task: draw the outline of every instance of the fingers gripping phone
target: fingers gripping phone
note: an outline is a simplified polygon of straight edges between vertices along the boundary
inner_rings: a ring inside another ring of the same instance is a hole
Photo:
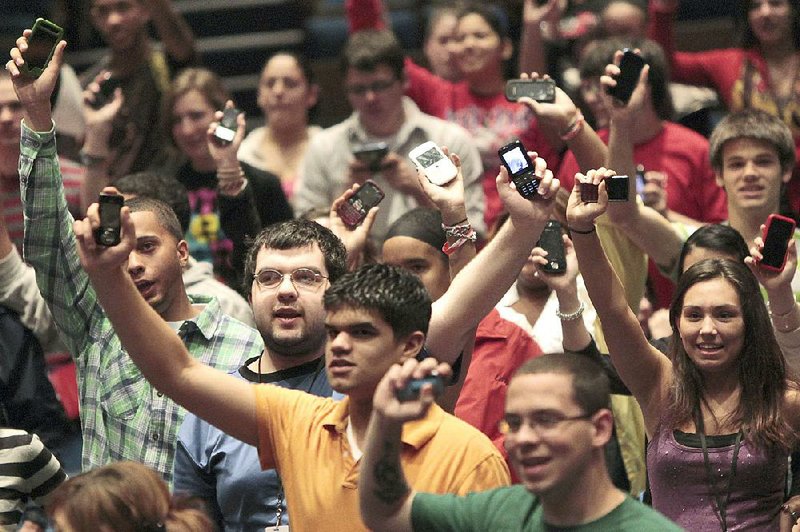
[[[444,153],[434,141],[428,141],[414,148],[409,154],[409,156],[418,168],[425,173],[428,180],[435,185],[442,186],[450,182],[457,176],[458,170],[452,161]]]
[[[235,137],[238,126],[237,121],[238,115],[242,112],[238,109],[234,107],[232,108],[226,108],[223,112],[223,116],[213,135],[223,144],[230,144]]]
[[[604,179],[606,186],[606,190],[609,202],[619,202],[628,201],[629,197],[629,177],[625,175],[616,175]],[[597,203],[599,198],[598,191],[598,184],[579,182],[581,196],[581,200],[586,203]]]
[[[763,267],[770,270],[779,272],[783,270],[786,262],[789,242],[793,238],[795,229],[795,222],[790,218],[776,214],[770,214],[767,220],[763,236],[764,245],[761,252],[762,256],[760,264]]]
[[[122,195],[110,194],[100,194],[98,202],[99,208],[100,226],[95,231],[95,240],[98,245],[109,247],[114,246],[120,243],[120,236],[121,222],[120,211],[124,203],[124,199]]]
[[[42,18],[37,18],[33,26],[31,35],[27,40],[28,47],[22,55],[24,62],[20,69],[29,76],[39,78],[48,65],[52,57],[56,47],[63,37],[64,30],[54,23]]]
[[[419,398],[422,389],[425,384],[431,384],[433,388],[434,397],[440,396],[444,389],[444,382],[442,378],[439,374],[434,372],[430,375],[419,379],[410,379],[403,388],[397,390],[395,395],[399,401],[403,402],[415,400]]]
[[[557,221],[553,220],[549,220],[546,225],[540,236],[537,246],[547,251],[547,264],[542,267],[543,271],[550,274],[564,274],[566,271],[566,258],[564,245],[562,237],[562,225]]]
[[[381,164],[383,159],[388,153],[388,145],[383,142],[379,142],[375,143],[368,143],[353,149],[353,154],[355,158],[367,166],[371,172],[377,172],[381,170]]]
[[[538,190],[539,182],[534,173],[534,165],[527,153],[526,149],[520,141],[516,140],[502,147],[498,151],[502,164],[506,167],[511,179],[520,195],[528,199],[535,196]]]
[[[554,81],[550,79],[515,79],[510,80],[506,83],[505,92],[506,99],[510,101],[517,101],[523,97],[528,97],[538,102],[551,103],[555,101],[556,91],[556,85]]]
[[[95,109],[100,109],[112,100],[115,89],[121,86],[121,81],[117,78],[109,77],[99,83],[100,90],[95,95],[94,101],[91,103],[91,107]]]
[[[347,227],[352,228],[357,226],[364,220],[370,209],[378,205],[384,199],[384,193],[373,180],[367,180],[348,200],[342,203],[337,210],[337,213]]]
[[[623,49],[623,56],[619,65],[620,72],[616,77],[617,86],[607,88],[608,94],[625,104],[629,102],[638,82],[640,74],[646,63],[642,57],[629,49]]]

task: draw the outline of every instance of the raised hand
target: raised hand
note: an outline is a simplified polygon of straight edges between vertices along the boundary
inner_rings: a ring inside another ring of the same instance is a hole
[[[534,247],[528,260],[533,264],[535,270],[535,276],[541,280],[550,288],[557,293],[567,289],[577,292],[577,286],[576,282],[579,271],[578,264],[572,241],[567,235],[562,235],[562,239],[564,246],[564,250],[566,261],[566,269],[563,273],[555,274],[548,273],[542,269],[548,263],[546,251],[540,247]]]
[[[136,247],[136,232],[128,207],[123,206],[120,213],[121,223],[121,239],[120,244],[113,246],[103,246],[96,243],[94,238],[95,230],[100,227],[99,204],[94,202],[88,209],[86,217],[82,220],[76,220],[73,224],[73,229],[76,236],[76,244],[82,267],[92,277],[117,271],[126,265],[130,254]],[[119,194],[114,187],[105,187],[102,192],[106,194]]]
[[[628,103],[625,104],[614,98],[606,92],[608,88],[617,86],[617,80],[614,78],[620,74],[619,65],[624,53],[619,49],[614,56],[614,63],[607,65],[605,71],[605,75],[600,77],[600,81],[602,89],[599,93],[600,98],[611,115],[612,120],[628,123],[632,121],[641,110],[646,102],[648,88],[647,83],[649,72],[649,65],[646,64],[641,70],[637,84]],[[633,52],[639,53],[638,49]]]
[[[444,225],[451,225],[463,221],[466,217],[465,199],[461,161],[457,154],[451,154],[447,147],[442,147],[442,151],[449,157],[458,170],[456,178],[443,185],[436,185],[430,182],[425,175],[424,170],[417,170],[417,176],[419,185],[426,196],[440,212]]]
[[[778,292],[784,292],[788,294],[794,294],[791,285],[796,271],[798,258],[796,244],[793,238],[789,242],[786,263],[782,271],[778,272],[760,266],[760,262],[763,257],[762,253],[764,245],[762,237],[756,236],[750,249],[751,256],[744,259],[747,265],[770,296],[771,307],[773,311],[780,314],[777,308],[772,308],[772,295]],[[760,228],[762,235],[766,226],[762,224]]]
[[[368,240],[371,228],[379,211],[379,207],[374,207],[369,210],[365,218],[361,224],[355,227],[350,227],[345,224],[337,212],[340,206],[356,193],[356,192],[362,185],[358,184],[354,184],[335,200],[332,204],[329,213],[329,227],[336,236],[344,243],[348,256],[348,266],[351,269],[360,264],[360,260]]]
[[[519,102],[527,105],[537,117],[544,127],[560,134],[567,130],[571,124],[573,124],[579,112],[578,108],[567,94],[558,87],[555,88],[556,96],[554,101],[550,103],[543,102],[539,102],[527,97],[520,98]],[[548,75],[540,76],[537,72],[533,72],[529,75],[523,72],[520,76],[520,79],[551,79]]]
[[[511,182],[506,168],[502,166],[496,180],[498,193],[512,221],[521,228],[531,223],[539,223],[544,224],[551,216],[556,195],[560,185],[559,181],[548,168],[544,159],[538,157],[536,152],[528,152],[529,157],[534,161],[534,175],[539,180],[538,193],[531,199],[523,198],[517,191],[515,185]]]
[[[402,423],[422,418],[435,400],[433,388],[430,384],[424,385],[417,400],[401,401],[397,397],[397,391],[401,389],[413,378],[423,378],[431,375],[435,372],[447,383],[452,372],[450,366],[445,363],[439,363],[433,358],[427,358],[420,362],[412,358],[405,361],[402,365],[396,364],[389,369],[376,388],[373,400],[373,410],[385,418],[395,422]]]
[[[63,61],[64,50],[66,46],[66,41],[61,41],[57,44],[53,56],[44,72],[37,78],[30,77],[22,73],[19,67],[25,64],[22,54],[29,48],[27,40],[33,31],[26,29],[16,41],[16,46],[10,50],[10,59],[5,66],[10,75],[18,98],[23,108],[24,117],[27,125],[35,131],[48,131],[52,128],[51,109],[50,102]]]
[[[579,231],[590,231],[594,225],[595,219],[604,213],[608,206],[608,196],[604,179],[615,175],[613,170],[601,168],[596,170],[591,170],[585,175],[580,173],[576,173],[574,186],[567,205],[567,219],[570,228]],[[588,202],[583,200],[581,192],[581,183],[594,185],[598,186],[597,202]]]

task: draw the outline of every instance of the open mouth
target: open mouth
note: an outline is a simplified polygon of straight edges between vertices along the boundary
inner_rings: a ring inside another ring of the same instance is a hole
[[[152,294],[155,284],[153,281],[142,280],[135,282],[135,285],[140,294],[146,299]]]

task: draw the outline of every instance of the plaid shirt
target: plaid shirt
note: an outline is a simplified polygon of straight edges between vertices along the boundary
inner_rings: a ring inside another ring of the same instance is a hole
[[[69,350],[74,356],[77,366],[83,436],[83,470],[120,460],[133,460],[152,467],[171,483],[177,433],[186,411],[152,387],[127,355],[99,303],[87,275],[80,266],[72,223],[63,192],[53,132],[35,133],[23,125],[19,170],[22,198],[25,205],[25,258],[35,268],[38,285],[49,306]],[[225,372],[235,371],[246,360],[260,354],[264,347],[258,332],[223,314],[215,298],[193,297],[192,302],[206,306],[195,319],[181,323],[178,332],[193,357]]]

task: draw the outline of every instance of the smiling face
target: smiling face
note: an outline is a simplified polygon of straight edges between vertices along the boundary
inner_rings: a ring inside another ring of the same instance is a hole
[[[450,281],[449,265],[442,252],[434,248],[430,245],[415,238],[404,236],[397,236],[386,240],[383,245],[382,254],[384,263],[406,269],[420,279],[434,301],[440,298],[449,287]]]
[[[150,16],[140,0],[93,0],[90,12],[93,23],[111,49],[121,53],[130,50],[146,38],[146,27]]]
[[[214,118],[215,109],[199,90],[190,90],[175,99],[172,111],[172,134],[175,144],[183,154],[187,156],[192,162],[204,161],[210,157],[206,136],[208,128]]]
[[[541,424],[531,427],[529,421],[581,416],[585,414],[573,398],[573,376],[557,373],[519,374],[509,384],[506,400],[506,419],[515,418],[521,421],[518,430],[508,432],[505,437],[505,446],[512,464],[522,482],[529,491],[539,496],[553,495],[574,489],[598,450],[602,451],[602,446],[608,438],[598,431],[593,418],[564,420],[550,428],[543,428]],[[607,410],[596,412],[595,416],[610,416]]]
[[[257,99],[258,106],[273,125],[290,124],[307,121],[308,110],[317,102],[317,88],[310,85],[296,59],[292,56],[279,54],[271,58],[264,67],[259,83]]]
[[[391,366],[417,354],[421,348],[425,336],[419,330],[403,338],[396,339],[392,329],[377,311],[345,307],[329,311],[325,319],[325,327],[327,331],[326,362],[329,382],[335,391],[347,394],[354,399],[361,400],[371,399],[377,385]]]
[[[321,354],[325,341],[323,295],[329,284],[326,278],[322,285],[314,288],[300,286],[296,287],[288,275],[284,276],[279,285],[273,288],[262,288],[254,280],[251,289],[251,303],[257,327],[269,351],[276,355],[290,357],[301,357]],[[318,245],[313,245],[284,250],[261,248],[256,258],[255,273],[267,268],[287,274],[299,268],[308,268],[326,277],[328,276],[323,254]]]
[[[502,76],[503,62],[510,58],[512,50],[510,42],[501,38],[484,18],[474,12],[460,18],[457,27],[454,47],[458,66],[463,76],[468,79],[475,79],[490,75],[498,75]]]
[[[127,270],[140,293],[151,307],[165,320],[174,321],[179,318],[173,315],[185,296],[182,278],[183,268],[188,260],[188,247],[185,241],[178,241],[159,223],[156,215],[150,211],[131,212],[131,217],[136,229],[136,247],[128,257]]]
[[[685,350],[690,359],[701,372],[717,373],[735,370],[744,343],[745,327],[739,295],[731,283],[722,278],[715,278],[696,283],[686,291],[677,324],[676,324]]]
[[[784,172],[781,167],[777,150],[767,141],[748,138],[737,138],[725,142],[722,151],[722,167],[716,178],[719,185],[725,189],[729,206],[745,210],[752,209],[777,211],[779,206],[781,186],[791,178],[791,169]]]
[[[792,42],[792,28],[793,12],[788,0],[751,0],[747,17],[750,28],[762,48],[768,48],[772,46],[785,46],[786,42]]]

